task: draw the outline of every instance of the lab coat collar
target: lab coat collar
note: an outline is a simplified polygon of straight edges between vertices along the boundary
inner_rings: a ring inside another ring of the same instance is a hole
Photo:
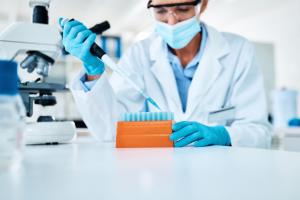
[[[199,63],[199,65],[194,75],[191,85],[189,89],[188,100],[186,114],[187,116],[191,116],[196,109],[201,104],[201,100],[207,93],[217,79],[222,73],[225,67],[222,62],[222,58],[230,53],[230,48],[228,43],[225,39],[222,34],[213,28],[205,25],[207,30],[208,36],[206,45],[203,56]]]
[[[207,93],[215,81],[221,74],[224,67],[222,64],[221,59],[225,56],[230,52],[229,44],[222,35],[222,34],[213,28],[204,24],[207,30],[208,36],[206,45],[202,59],[200,61],[189,90],[186,113],[179,112],[179,108],[182,109],[180,98],[178,92],[175,78],[169,62],[167,58],[167,53],[164,46],[165,44],[162,39],[162,38],[156,35],[150,47],[150,58],[153,63],[151,70],[156,78],[160,83],[166,95],[169,106],[172,110],[182,114],[181,119],[186,119],[193,114],[193,112],[196,108],[201,102],[202,97]]]

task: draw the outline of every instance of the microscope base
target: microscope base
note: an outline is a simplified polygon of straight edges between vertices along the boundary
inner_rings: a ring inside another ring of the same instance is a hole
[[[75,137],[76,139],[76,128],[74,122],[68,121],[66,122],[41,122],[26,124],[26,127],[24,133],[24,137],[25,143],[26,145],[45,144],[50,144],[67,143],[71,142]]]

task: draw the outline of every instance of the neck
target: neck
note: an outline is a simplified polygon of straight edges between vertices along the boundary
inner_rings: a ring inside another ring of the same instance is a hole
[[[202,33],[200,32],[195,36],[187,46],[181,49],[171,49],[172,53],[174,53],[179,59],[180,60],[183,67],[184,69],[188,63],[195,57],[198,52],[199,51],[202,38]]]

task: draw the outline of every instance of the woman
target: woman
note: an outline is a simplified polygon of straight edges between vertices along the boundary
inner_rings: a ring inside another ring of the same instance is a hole
[[[119,66],[131,73],[131,77],[137,83],[158,103],[162,110],[174,112],[176,122],[173,126],[173,133],[170,137],[176,147],[191,145],[198,147],[213,145],[238,146],[267,148],[270,144],[270,129],[267,119],[267,113],[265,96],[261,72],[255,62],[253,45],[240,36],[228,33],[221,33],[200,21],[201,17],[207,6],[208,0],[153,0],[148,2],[148,6],[155,21],[155,31],[148,38],[133,45],[120,60]],[[156,108],[149,104],[145,105],[145,99],[121,78],[115,74],[108,80],[103,63],[90,53],[89,49],[95,41],[96,36],[81,23],[77,21],[71,21],[64,26],[63,41],[65,47],[68,52],[82,60],[84,68],[83,72],[76,78],[72,87],[72,91],[79,110],[90,131],[101,140],[115,138],[115,124],[120,114],[125,112],[156,111]],[[216,114],[223,116],[223,120],[212,120]]]

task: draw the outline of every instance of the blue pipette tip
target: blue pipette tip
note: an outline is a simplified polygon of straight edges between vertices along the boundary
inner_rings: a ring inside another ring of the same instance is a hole
[[[161,110],[157,103],[150,97],[149,96],[146,100],[149,102],[159,110]]]
[[[125,113],[121,116],[120,121],[131,122],[148,121],[167,121],[171,120],[172,121],[174,120],[174,116],[172,112],[135,112],[131,113]]]

